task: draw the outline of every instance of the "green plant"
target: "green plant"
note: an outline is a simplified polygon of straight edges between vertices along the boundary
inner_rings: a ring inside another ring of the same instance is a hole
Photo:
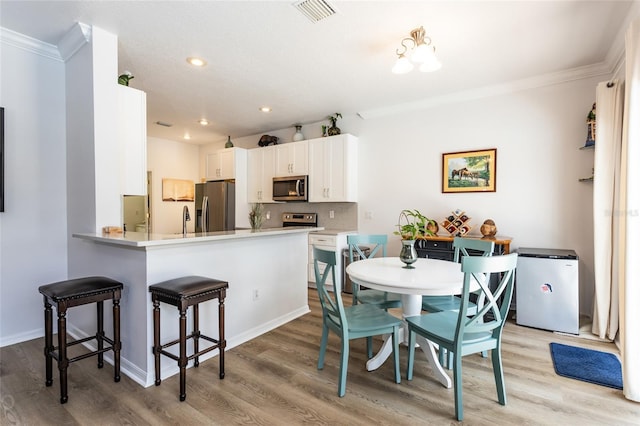
[[[418,210],[405,209],[400,212],[397,227],[398,230],[394,232],[395,235],[399,235],[404,240],[414,240],[423,236],[427,235],[433,236],[435,234],[426,228],[429,223],[435,224],[435,221],[421,214]]]
[[[125,71],[125,73],[120,75],[118,78],[118,83],[125,86],[129,86],[129,81],[133,79],[134,77],[131,72],[127,71]]]
[[[252,230],[256,230],[261,228],[263,220],[263,204],[259,203],[254,203],[251,207],[249,214],[249,220]]]
[[[337,122],[338,118],[342,118],[342,117],[341,113],[336,113],[327,117],[331,124],[331,127],[336,127]]]

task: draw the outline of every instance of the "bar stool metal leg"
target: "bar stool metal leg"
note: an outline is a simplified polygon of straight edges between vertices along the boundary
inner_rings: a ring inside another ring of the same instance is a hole
[[[44,346],[45,362],[46,376],[45,385],[48,387],[52,386],[52,361],[53,363],[52,351],[54,350],[53,341],[52,310],[52,306],[45,297],[44,299],[45,311],[44,309],[45,325],[45,348]]]
[[[199,321],[199,304],[194,304],[193,307],[193,337],[194,353],[197,354],[199,351],[199,340],[200,336]],[[194,361],[194,367],[199,367],[199,358],[196,354]]]
[[[119,382],[121,377],[120,376],[120,359],[121,351],[122,343],[121,345],[120,326],[120,290],[116,293],[118,294],[114,293],[113,302],[113,333],[114,337],[113,348],[114,370],[114,381]]]
[[[67,346],[66,339],[67,341],[66,328],[66,307],[62,304],[58,304],[57,308],[58,312],[58,366],[60,378],[60,402],[63,404],[68,401],[67,374],[68,363],[69,363],[67,356]]]
[[[97,330],[96,335],[98,354],[98,362],[97,364],[98,368],[103,368],[104,362],[104,356],[103,352],[104,344],[104,335],[105,337],[104,328],[104,310],[103,301],[96,302],[97,312]]]
[[[224,298],[224,293],[223,291],[219,299],[219,320],[218,318],[219,329],[219,378],[223,380],[225,376],[224,367],[224,360],[226,345],[226,341],[224,331],[225,327],[224,320],[225,314]]]
[[[186,308],[182,308],[180,310],[179,329],[180,327],[179,336],[179,356],[180,384],[180,396],[179,394],[180,401],[184,401],[186,398],[186,368],[187,364],[186,343]]]
[[[158,386],[161,384],[160,366],[160,354],[161,350],[160,339],[160,302],[156,299],[155,295],[152,296],[153,306],[154,341],[153,354],[154,352],[155,370],[155,385]]]

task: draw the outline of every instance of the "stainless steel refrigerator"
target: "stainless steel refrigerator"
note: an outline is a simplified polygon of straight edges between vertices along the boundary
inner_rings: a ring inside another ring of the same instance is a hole
[[[235,182],[216,181],[212,182],[199,183],[195,185],[195,203],[196,215],[195,232],[209,232],[231,230],[235,230]]]

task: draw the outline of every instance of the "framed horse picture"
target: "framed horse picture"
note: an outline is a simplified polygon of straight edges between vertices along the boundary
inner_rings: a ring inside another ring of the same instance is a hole
[[[483,150],[448,153],[444,153],[442,159],[442,193],[448,193],[473,192],[496,192],[496,162],[497,148]]]

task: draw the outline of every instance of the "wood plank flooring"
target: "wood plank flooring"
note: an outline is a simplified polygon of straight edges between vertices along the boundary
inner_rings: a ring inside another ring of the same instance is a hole
[[[401,350],[402,384],[394,384],[390,359],[377,371],[367,372],[365,368],[366,354],[365,340],[352,341],[345,398],[337,397],[337,382],[339,359],[339,339],[331,334],[324,370],[316,369],[321,329],[320,309],[316,292],[310,288],[309,304],[312,312],[275,330],[226,352],[226,378],[219,381],[217,357],[187,370],[187,400],[181,403],[178,399],[178,376],[166,380],[158,387],[143,388],[123,375],[120,383],[113,382],[111,365],[98,371],[92,358],[72,364],[69,369],[69,403],[59,405],[59,380],[54,366],[54,386],[46,388],[44,384],[43,338],[0,348],[0,425],[234,425],[239,424],[276,425],[320,424],[333,425],[365,425],[378,424],[401,425],[443,425],[457,423],[454,416],[454,391],[443,387],[433,379],[430,368],[422,356],[417,356],[413,381],[406,381],[406,347]],[[621,391],[557,376],[550,357],[548,343],[557,342],[615,352],[615,345],[522,327],[510,322],[505,327],[503,342],[503,358],[508,401],[506,406],[498,405],[490,359],[472,355],[463,359],[464,425],[640,425],[640,404],[626,400]],[[163,357],[163,363],[172,361]]]

